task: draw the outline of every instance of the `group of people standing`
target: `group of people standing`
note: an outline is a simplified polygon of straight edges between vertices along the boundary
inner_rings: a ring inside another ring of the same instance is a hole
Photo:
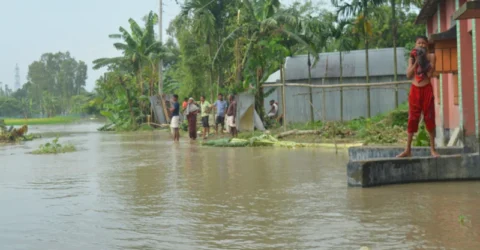
[[[200,96],[200,103],[195,102],[194,98],[185,98],[181,108],[182,108],[183,117],[187,120],[189,136],[191,140],[196,140],[197,136],[197,115],[200,113],[203,130],[203,139],[206,139],[210,132],[209,116],[212,110],[216,110],[215,127],[216,134],[218,135],[218,127],[221,126],[222,135],[225,128],[225,122],[227,126],[227,129],[233,137],[237,137],[236,120],[236,113],[237,105],[234,95],[229,95],[229,102],[225,101],[222,94],[218,94],[217,100],[212,105],[207,101],[204,96]],[[178,95],[174,94],[172,101],[172,107],[170,108],[171,116],[171,122],[170,126],[172,130],[174,138],[174,141],[179,141],[180,113],[180,105],[178,101]]]

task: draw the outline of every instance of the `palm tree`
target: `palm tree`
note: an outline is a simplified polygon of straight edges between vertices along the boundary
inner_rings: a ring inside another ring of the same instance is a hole
[[[130,64],[133,71],[136,76],[140,89],[141,96],[144,94],[143,87],[143,77],[142,75],[144,67],[150,66],[152,54],[156,55],[152,57],[158,57],[162,50],[162,46],[160,42],[155,39],[154,26],[157,21],[157,15],[151,11],[146,18],[145,28],[141,28],[136,21],[130,18],[129,20],[131,32],[130,34],[125,28],[121,27],[119,28],[120,34],[114,34],[109,36],[110,38],[119,39],[123,39],[124,43],[114,43],[114,47],[122,52],[123,56],[111,58],[100,58],[94,61],[94,69],[98,69],[113,64],[120,64],[126,62]]]
[[[208,70],[210,79],[210,84],[214,84],[215,74],[214,69],[217,69],[217,93],[220,84],[223,82],[222,61],[213,64],[214,51],[218,50],[218,48],[223,39],[226,35],[225,23],[227,16],[226,6],[224,6],[223,1],[201,0],[186,0],[183,6],[181,15],[185,18],[189,18],[191,21],[190,26],[191,24],[192,31],[201,43],[205,45],[211,66]],[[212,99],[213,97],[213,85],[211,89]],[[224,58],[223,53],[221,54],[222,59]]]
[[[340,84],[343,83],[343,52],[347,52],[355,48],[357,41],[357,36],[348,35],[352,32],[348,32],[353,24],[351,20],[345,19],[341,19],[337,16],[330,14],[326,19],[329,26],[328,26],[330,37],[333,41],[335,49],[339,51],[340,74],[339,81]]]
[[[329,38],[330,34],[326,28],[326,23],[322,21],[321,17],[313,17],[309,15],[300,20],[299,31],[298,33],[300,38],[304,40],[306,44],[302,47],[307,50],[307,56],[308,78],[308,84],[311,84],[311,77],[312,79],[311,70],[318,61],[319,59],[319,54],[325,49],[326,43]],[[314,121],[314,115],[313,98],[312,87],[309,88],[310,114],[310,119],[313,127]],[[312,64],[311,58],[312,52],[313,52],[314,60]]]
[[[350,16],[357,16],[357,24],[361,25],[361,29],[363,34],[365,51],[365,56],[366,78],[366,82],[369,83],[369,57],[368,53],[369,47],[369,38],[368,33],[372,31],[368,29],[370,29],[369,16],[369,12],[372,7],[378,6],[384,3],[384,0],[354,0],[350,3],[346,3],[341,0],[332,0],[333,5],[338,8],[338,14]]]

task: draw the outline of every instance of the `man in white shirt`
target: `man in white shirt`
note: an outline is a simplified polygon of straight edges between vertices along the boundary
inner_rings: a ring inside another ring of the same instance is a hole
[[[268,112],[267,116],[270,118],[276,118],[278,111],[278,106],[273,99],[272,101],[271,99],[270,103],[271,107],[271,110]]]

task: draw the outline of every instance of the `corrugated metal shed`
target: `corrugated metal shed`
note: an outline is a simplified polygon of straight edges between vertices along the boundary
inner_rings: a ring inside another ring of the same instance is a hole
[[[393,48],[386,48],[382,49],[369,49],[369,69],[371,77],[380,76],[389,76],[394,75]],[[340,75],[340,63],[339,52],[331,52],[329,53],[323,53],[319,54],[319,60],[311,71],[312,79],[327,78],[338,78]],[[366,73],[365,60],[365,50],[356,50],[342,53],[343,59],[343,78],[358,77],[365,77]],[[287,58],[286,63],[286,81],[308,80],[308,76],[307,55],[301,55]],[[405,48],[397,48],[397,73],[401,76],[406,70],[406,60],[404,56]],[[268,78],[272,83],[275,77],[272,75],[272,79]],[[328,68],[327,65],[327,59],[328,61]]]
[[[265,83],[275,83],[280,82],[281,79],[280,74],[280,70],[277,70],[277,71],[271,74],[268,78]]]

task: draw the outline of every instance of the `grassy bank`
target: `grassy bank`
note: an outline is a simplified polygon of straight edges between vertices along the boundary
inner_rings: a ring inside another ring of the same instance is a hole
[[[296,130],[300,131],[309,130],[317,131],[317,134],[297,135],[291,135],[281,139],[305,143],[323,143],[336,141],[338,143],[361,142],[370,145],[405,145],[407,137],[406,129],[408,118],[408,104],[401,105],[395,110],[369,118],[360,118],[344,122],[324,122],[318,121],[314,123],[302,123],[292,124],[287,127],[287,130]],[[413,144],[416,146],[428,146],[428,136],[422,121],[419,131],[415,136]],[[278,127],[270,130],[272,133],[277,135],[283,132],[283,127]]]
[[[78,121],[82,118],[81,117],[75,116],[58,116],[60,117],[40,118],[21,119],[15,118],[5,118],[4,121],[7,126],[29,125],[45,125],[64,124],[71,123],[77,121]]]

